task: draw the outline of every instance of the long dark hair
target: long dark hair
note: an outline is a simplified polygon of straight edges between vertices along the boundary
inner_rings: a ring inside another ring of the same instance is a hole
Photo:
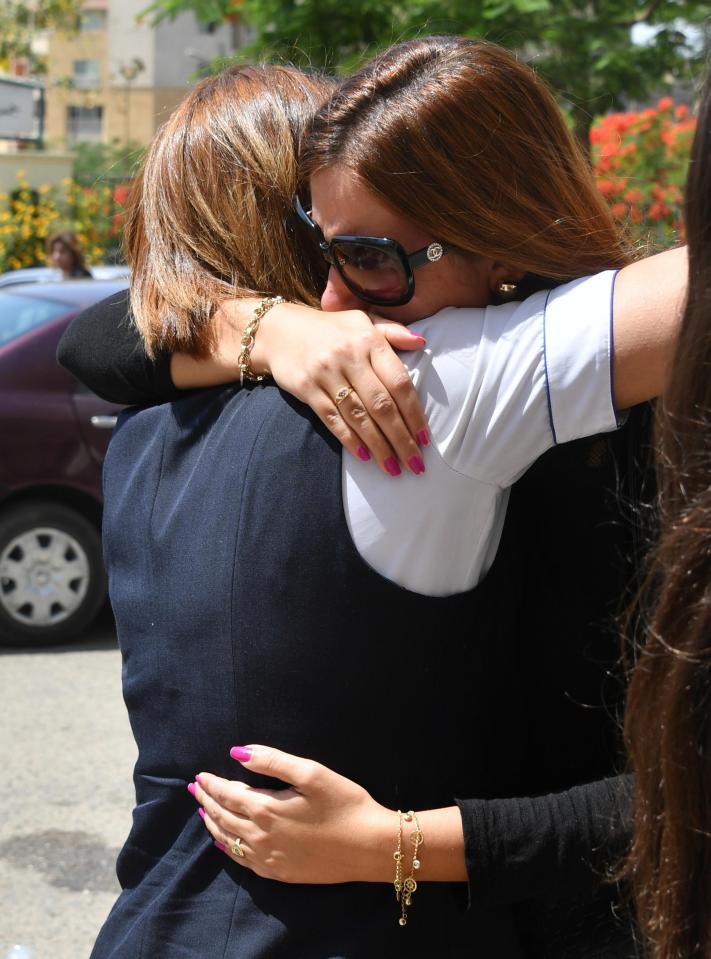
[[[635,890],[640,924],[649,941],[654,959],[691,959],[711,956],[711,74],[702,99],[687,185],[685,216],[689,251],[689,291],[669,388],[660,406],[656,427],[659,454],[661,535],[651,563],[645,594],[650,612],[646,625],[646,642],[633,673],[626,712],[625,737],[636,776],[635,833],[627,868]]]

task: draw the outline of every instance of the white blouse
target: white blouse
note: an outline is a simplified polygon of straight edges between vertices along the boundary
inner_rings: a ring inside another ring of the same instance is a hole
[[[612,302],[615,274],[614,270],[535,294],[525,301],[479,309],[448,309],[410,326],[428,340],[425,350],[401,354],[417,389],[429,423],[431,443],[423,452],[427,473],[417,476],[404,472],[397,479],[386,476],[371,463],[362,463],[343,452],[343,503],[350,531],[359,554],[377,573],[410,590],[430,596],[445,596],[468,590],[483,578],[495,558],[505,517],[510,487],[549,447],[585,436],[613,430],[619,425],[612,398]]]

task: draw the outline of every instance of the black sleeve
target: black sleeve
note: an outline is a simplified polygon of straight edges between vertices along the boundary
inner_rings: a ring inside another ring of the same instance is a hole
[[[125,405],[152,405],[178,398],[185,393],[175,387],[170,376],[170,353],[159,353],[153,361],[147,357],[139,334],[132,320],[128,290],[113,295],[87,309],[74,319],[59,342],[57,353],[58,362],[95,393],[106,400]]]
[[[592,892],[624,852],[629,835],[633,777],[628,773],[541,797],[492,800],[457,800],[463,823],[470,902],[490,906],[551,897],[569,898]]]

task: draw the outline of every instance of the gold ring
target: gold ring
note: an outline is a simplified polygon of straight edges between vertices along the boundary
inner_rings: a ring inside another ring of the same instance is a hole
[[[230,850],[232,854],[240,858],[244,858],[245,853],[241,846],[242,839],[236,838],[230,845]]]
[[[354,387],[344,387],[337,392],[335,399],[335,405],[338,406],[352,393],[354,392]]]

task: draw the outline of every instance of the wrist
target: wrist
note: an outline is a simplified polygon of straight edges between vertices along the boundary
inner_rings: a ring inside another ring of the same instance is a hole
[[[256,373],[266,373],[272,376],[274,367],[281,359],[283,367],[285,357],[288,362],[293,358],[293,354],[296,344],[289,339],[299,319],[314,321],[314,314],[320,315],[320,311],[294,302],[286,301],[273,306],[263,318],[252,352],[252,367]],[[252,311],[259,302],[250,301]],[[303,325],[299,328],[303,331]]]
[[[354,872],[353,881],[388,883],[393,883],[395,865],[393,856],[396,846],[399,818],[398,812],[379,805],[370,812],[353,835],[354,842],[353,857]]]
[[[228,368],[238,376],[239,372],[239,358],[242,348],[241,340],[245,329],[254,316],[254,311],[258,308],[261,301],[257,298],[250,297],[230,300],[223,302],[212,318],[215,329],[215,346],[212,358],[215,363],[222,367]],[[253,367],[255,358],[253,349],[252,361]]]

